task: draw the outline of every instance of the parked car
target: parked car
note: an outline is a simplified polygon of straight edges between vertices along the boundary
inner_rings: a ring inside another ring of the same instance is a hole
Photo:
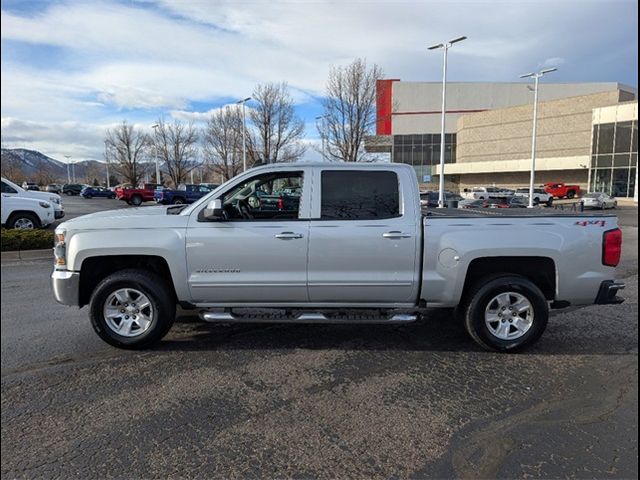
[[[126,202],[131,205],[140,206],[143,202],[152,201],[154,200],[155,190],[159,187],[163,187],[162,185],[153,183],[146,183],[140,188],[127,187],[125,186],[116,188],[116,198]]]
[[[26,190],[5,178],[1,178],[1,189],[3,198],[8,197],[17,197],[28,198],[47,202],[51,204],[54,211],[54,218],[59,219],[64,218],[65,214],[60,195],[53,193],[43,192],[30,190]]]
[[[221,185],[217,183],[201,183],[198,185],[200,185],[204,186],[209,187],[210,190],[213,190],[219,187]]]
[[[55,184],[49,184],[48,186],[47,184],[46,190],[47,192],[52,193],[60,194],[62,189],[61,185]]]
[[[65,184],[62,188],[62,193],[67,195],[69,196],[80,195],[82,189],[86,187],[86,185],[82,184]]]
[[[541,209],[520,211],[510,215],[507,209],[487,215],[460,209],[421,213],[418,185],[413,167],[403,164],[274,164],[245,171],[192,205],[114,211],[74,218],[56,228],[55,265],[52,277],[53,292],[58,302],[87,308],[95,332],[107,343],[122,348],[146,348],[166,335],[175,319],[176,306],[199,311],[203,321],[227,323],[261,321],[303,323],[362,322],[363,309],[371,322],[394,323],[413,322],[429,308],[455,308],[472,339],[485,349],[512,353],[537,341],[547,326],[550,308],[622,302],[616,294],[625,285],[614,280],[621,253],[622,237],[615,215],[546,213]],[[267,210],[261,202],[250,208],[257,191],[278,192],[295,184],[302,188],[295,210]],[[273,318],[264,312],[265,307],[275,309]]]
[[[29,229],[44,228],[54,222],[55,218],[55,212],[52,204],[47,201],[19,196],[14,196],[2,193],[1,212],[1,225],[9,229]]]
[[[463,198],[472,200],[475,199],[485,199],[490,197],[507,196],[513,195],[513,191],[504,188],[493,186],[489,187],[476,187],[469,189],[464,189],[462,196]]]
[[[475,208],[527,208],[528,204],[526,200],[522,197],[514,196],[509,197],[492,197],[485,199],[480,199],[472,201],[466,201],[461,204],[460,208],[472,209]]]
[[[553,203],[553,195],[547,192],[542,188],[534,188],[533,204],[536,205],[543,203],[550,207]],[[530,192],[530,188],[518,188],[515,192],[515,196],[523,197],[528,202]]]
[[[508,196],[506,197],[490,197],[489,199],[485,199],[483,207],[486,208],[528,208],[528,201],[522,197],[516,196]]]
[[[24,181],[22,185],[23,190],[40,191],[40,189],[37,183]]]
[[[108,198],[113,199],[117,196],[115,192],[105,187],[97,186],[85,186],[79,194],[84,198],[89,199],[94,197],[103,198]]]
[[[617,202],[616,198],[606,193],[602,192],[587,193],[582,199],[585,208],[602,209],[612,209],[617,208]]]
[[[573,185],[562,183],[546,183],[544,186],[545,191],[557,198],[567,198],[571,199],[576,197],[580,195],[581,191],[579,185]]]
[[[436,208],[439,204],[439,192],[435,191],[420,192],[420,203],[422,207]],[[464,200],[462,196],[449,191],[444,191],[444,198],[445,206],[447,206],[450,201],[460,202],[460,201]]]
[[[213,189],[203,184],[198,185],[194,184],[182,184],[175,190],[163,188],[157,188],[154,193],[154,198],[157,203],[168,205],[169,204],[190,204],[199,199],[203,196],[209,193]]]

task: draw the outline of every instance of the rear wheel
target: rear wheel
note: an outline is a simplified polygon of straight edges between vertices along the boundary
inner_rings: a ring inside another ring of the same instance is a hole
[[[546,203],[547,207],[552,207],[553,203],[553,197],[549,197],[549,198]]]
[[[472,288],[462,306],[461,311],[467,331],[474,341],[484,349],[499,352],[514,352],[525,348],[538,340],[546,328],[548,321],[549,310],[547,301],[543,293],[534,283],[523,277],[515,275],[504,275],[482,279]]]
[[[575,191],[571,190],[567,193],[567,198],[572,199],[575,197],[576,193]]]
[[[176,205],[180,205],[185,203],[184,199],[180,198],[175,198],[172,202],[172,204]]]
[[[135,206],[140,206],[142,203],[142,197],[138,195],[134,195],[131,199],[131,204]]]
[[[175,318],[175,301],[171,288],[163,278],[152,272],[134,269],[128,269],[114,273],[102,281],[93,292],[90,303],[90,317],[93,328],[102,340],[118,348],[133,349],[140,349],[148,347],[161,340],[171,328]]]
[[[34,229],[39,228],[41,224],[39,219],[35,214],[27,212],[21,212],[12,215],[7,222],[7,227],[10,229],[21,229],[30,230]]]

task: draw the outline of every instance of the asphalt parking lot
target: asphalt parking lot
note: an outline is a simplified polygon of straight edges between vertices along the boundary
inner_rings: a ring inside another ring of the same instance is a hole
[[[500,355],[479,351],[447,311],[436,311],[416,324],[397,326],[222,325],[204,324],[189,316],[180,316],[167,338],[153,350],[137,352],[118,351],[103,344],[91,330],[85,311],[55,304],[49,283],[50,261],[8,262],[2,264],[2,477],[71,477],[94,478],[209,477],[219,478],[270,477],[339,478],[350,477],[479,478],[502,477],[637,477],[638,385],[637,207],[618,208],[625,241],[619,277],[626,280],[625,304],[556,312],[539,344],[520,355]],[[75,197],[64,200],[68,219],[93,208],[126,207],[121,201],[99,199],[85,200]]]

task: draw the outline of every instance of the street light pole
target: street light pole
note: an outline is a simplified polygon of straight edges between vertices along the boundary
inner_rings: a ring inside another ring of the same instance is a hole
[[[106,185],[109,190],[110,188],[110,183],[109,164],[108,149],[107,145],[107,141],[105,139],[105,152],[106,172]]]
[[[70,167],[70,160],[71,156],[69,155],[64,155],[64,156],[67,160],[67,170],[68,184],[71,184]]]
[[[153,124],[152,127],[154,131],[154,154],[155,160],[156,180],[156,184],[161,184],[160,170],[159,165],[158,159],[157,144],[157,129],[159,126],[159,124]]]
[[[439,193],[438,206],[440,208],[445,208],[444,195],[444,179],[445,157],[445,138],[446,116],[446,87],[448,50],[452,47],[452,45],[466,39],[466,36],[461,36],[447,42],[434,45],[427,48],[430,50],[443,49],[443,68],[442,91],[442,102],[441,125],[440,159]]]
[[[246,171],[247,167],[246,160],[246,122],[245,105],[247,101],[251,100],[251,96],[237,102],[237,104],[241,104],[242,108],[242,114],[243,128],[242,132],[243,152],[243,171]]]
[[[546,74],[557,70],[557,68],[549,68],[536,73],[530,73],[519,76],[521,78],[533,78],[534,80],[533,118],[531,150],[531,164],[528,208],[534,208],[534,187],[535,179],[536,157],[536,145],[537,123],[537,109],[538,99],[539,79]]]
[[[325,123],[327,115],[323,115],[315,117],[316,121],[320,120],[321,122],[321,154],[324,162],[325,159],[326,161],[325,149],[325,145],[326,127]]]

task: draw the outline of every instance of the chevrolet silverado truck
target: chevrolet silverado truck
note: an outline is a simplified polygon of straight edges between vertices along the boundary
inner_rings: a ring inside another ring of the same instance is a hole
[[[144,348],[162,339],[173,324],[177,306],[198,310],[202,319],[209,322],[376,323],[410,323],[432,308],[450,309],[452,319],[462,320],[471,338],[485,349],[506,352],[517,351],[537,341],[547,326],[550,308],[619,303],[623,300],[615,294],[625,285],[615,280],[623,240],[615,215],[552,213],[522,209],[467,211],[455,209],[422,210],[415,171],[404,164],[301,164],[259,166],[235,177],[192,205],[160,206],[93,213],[64,222],[55,231],[53,290],[58,303],[82,307],[86,305],[94,331],[107,343],[122,348]],[[282,207],[263,201],[265,191],[272,199],[282,192],[292,193]]]
[[[139,206],[144,202],[153,201],[156,188],[160,187],[163,185],[147,183],[140,188],[124,187],[118,187],[115,191],[117,199],[124,201],[131,205]]]
[[[180,184],[176,190],[160,188],[155,189],[154,197],[155,201],[160,204],[167,205],[172,204],[176,205],[193,203],[201,198],[212,190],[209,186],[193,184]]]

